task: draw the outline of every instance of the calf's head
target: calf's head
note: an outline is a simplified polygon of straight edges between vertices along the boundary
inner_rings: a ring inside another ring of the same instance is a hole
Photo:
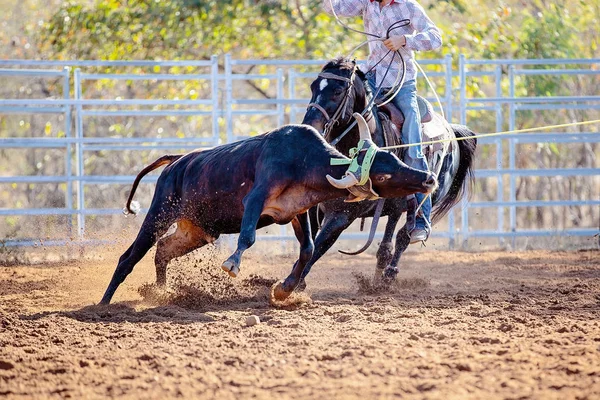
[[[358,122],[361,139],[351,164],[346,173],[340,180],[327,176],[328,181],[336,188],[348,189],[351,194],[346,201],[360,201],[366,199],[404,197],[418,192],[425,193],[432,193],[437,187],[437,180],[431,172],[417,170],[406,165],[395,155],[389,152],[380,150],[371,140],[368,126],[363,117],[358,113],[353,113]]]

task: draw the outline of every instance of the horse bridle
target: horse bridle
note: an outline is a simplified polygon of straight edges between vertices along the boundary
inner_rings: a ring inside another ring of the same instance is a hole
[[[344,114],[349,101],[351,97],[351,92],[354,87],[354,79],[356,75],[356,65],[355,65],[349,78],[328,72],[322,72],[317,76],[324,79],[329,79],[341,81],[348,83],[348,87],[342,101],[334,113],[332,117],[330,117],[326,110],[319,104],[312,102],[307,105],[307,112],[312,106],[322,113],[326,120],[326,122],[324,126],[323,137],[327,137],[334,125],[339,123],[340,117]],[[349,118],[352,118],[351,112]]]

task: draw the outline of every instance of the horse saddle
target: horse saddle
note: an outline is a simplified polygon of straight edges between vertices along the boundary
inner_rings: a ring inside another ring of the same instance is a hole
[[[402,127],[404,120],[404,116],[400,110],[396,106],[393,102],[389,102],[382,106],[378,106],[379,110],[387,113],[390,119],[397,127]],[[430,102],[426,99],[418,95],[417,96],[417,101],[422,124],[429,122],[433,119],[433,108]]]
[[[423,141],[431,141],[449,138],[451,130],[448,123],[439,115],[434,112],[431,103],[421,96],[417,96],[422,125]],[[378,106],[378,115],[383,127],[385,145],[389,146],[401,144],[401,131],[404,120],[402,112],[391,102],[383,106]],[[438,166],[442,162],[443,154],[447,151],[452,149],[447,149],[448,143],[435,143],[424,145],[422,150],[427,159],[430,170],[434,171],[438,170]]]

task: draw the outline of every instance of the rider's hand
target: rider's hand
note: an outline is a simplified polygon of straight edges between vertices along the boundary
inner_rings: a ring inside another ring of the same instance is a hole
[[[392,36],[383,42],[386,47],[390,50],[394,51],[398,50],[406,44],[406,39],[404,35],[399,35],[401,36]]]

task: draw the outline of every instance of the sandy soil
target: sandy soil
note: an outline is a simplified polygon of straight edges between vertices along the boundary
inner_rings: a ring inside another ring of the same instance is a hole
[[[298,296],[283,309],[269,305],[268,294],[274,280],[285,276],[293,261],[292,257],[268,257],[249,250],[242,266],[242,274],[235,282],[217,267],[223,256],[206,250],[170,266],[168,293],[151,286],[155,277],[150,255],[146,257],[119,289],[111,307],[96,306],[112,274],[121,248],[107,250],[104,257],[78,262],[0,268],[0,398],[176,398],[360,398],[589,399],[600,398],[600,251],[501,253],[467,253],[413,250],[406,254],[398,284],[387,291],[374,289],[369,283],[374,263],[373,256],[350,257],[333,254],[323,260],[308,280],[307,294]],[[249,315],[259,315],[261,324],[245,326]]]

